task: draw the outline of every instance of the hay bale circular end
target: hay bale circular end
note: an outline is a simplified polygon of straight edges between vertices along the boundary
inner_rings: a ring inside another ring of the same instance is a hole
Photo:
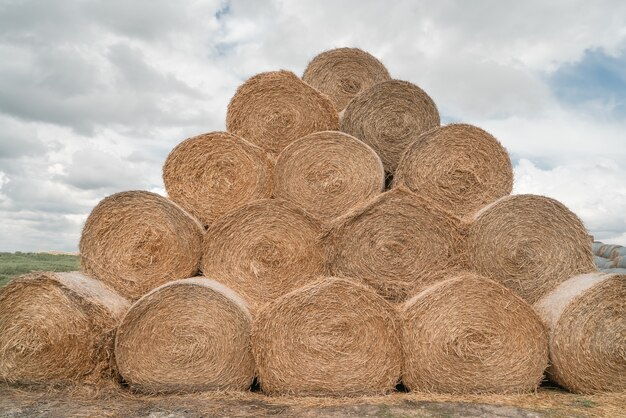
[[[86,381],[96,383],[112,382],[114,374],[111,365],[111,354],[113,343],[113,331],[129,306],[129,302],[101,283],[77,272],[66,273],[36,272],[16,278],[0,290],[0,380],[11,383],[32,385]]]
[[[272,164],[268,156],[263,150],[232,134],[225,132],[211,132],[187,139],[175,147],[167,158],[163,167],[163,181],[169,197],[206,226],[229,211],[254,200],[271,197],[271,177]]]
[[[447,213],[441,210],[425,199],[403,188],[396,188],[378,196],[367,203],[334,220],[324,236],[328,267],[332,275],[343,277],[353,277],[361,279],[389,300],[396,302],[402,301],[412,294],[416,288],[430,284],[447,272],[456,268],[458,257],[458,244],[461,239],[461,231],[459,222]]]
[[[228,105],[226,125],[229,132],[240,136],[258,146],[275,155],[296,139],[314,132],[338,129],[338,116],[332,102],[326,97],[292,73],[287,71],[276,71],[258,74],[249,79],[240,86]]]
[[[252,344],[261,388],[265,393],[273,395],[287,394],[321,396],[347,396],[388,393],[394,389],[400,378],[401,355],[396,314],[392,306],[368,287],[348,280],[333,278],[324,278],[283,296],[265,307],[255,320],[252,333]]]
[[[254,375],[254,364],[250,346],[251,317],[245,302],[234,292],[218,282],[204,278],[193,278],[174,281],[155,289],[143,297],[131,307],[118,329],[115,342],[115,355],[120,374],[132,389],[146,393],[178,393],[213,390],[247,390],[251,385]]]
[[[573,277],[564,282],[536,303],[535,307],[547,324],[550,332],[550,355],[551,365],[548,370],[551,378],[564,387],[576,393],[621,392],[626,391],[626,275],[598,273],[592,273]]]
[[[558,201],[547,197],[535,195],[515,195],[502,198],[476,213],[468,228],[464,251],[467,267],[508,287],[528,302],[532,304],[563,281],[574,275],[596,270],[587,231],[578,217]]]
[[[486,205],[511,193],[513,182],[513,171],[508,153],[496,139],[487,132],[475,126],[464,124],[452,124],[434,129],[419,136],[413,144],[407,149],[402,158],[394,177],[394,184],[404,186],[417,193],[427,196],[441,207],[460,217],[471,215]]]
[[[352,98],[376,84],[391,79],[388,71],[380,61],[370,54],[358,48],[339,48],[319,53],[308,65],[303,75],[303,80],[321,92],[329,96],[338,112],[342,111],[348,104]]]
[[[229,213],[217,221],[206,232],[203,247],[202,271],[205,276],[218,278],[222,282],[243,296],[254,310],[282,295],[303,285],[320,275],[324,269],[324,261],[320,238],[321,228],[319,222],[292,203],[279,199],[267,199],[253,202]]]
[[[423,290],[403,305],[401,317],[403,330],[402,338],[404,357],[403,384],[412,391],[456,394],[529,392],[535,390],[541,381],[548,362],[548,337],[544,326],[532,307],[504,286],[475,274],[464,272],[437,283]]]
[[[371,148],[352,136],[336,131],[327,131],[308,135],[294,142],[282,151],[277,161],[274,176],[274,196],[291,201],[321,220],[329,220],[347,212],[350,208],[371,198],[383,191],[385,174],[379,157]]]
[[[176,204],[157,194],[144,191],[130,191],[114,194],[104,199],[92,210],[83,229],[79,246],[81,263],[84,272],[102,281],[127,298],[135,300],[155,287],[172,280],[193,276],[197,273],[200,261],[203,229],[199,223]]]
[[[414,142],[419,135],[439,125],[440,121],[439,113],[433,100],[420,87],[405,81],[391,80],[377,84],[355,97],[347,106],[341,120],[340,130],[358,138],[374,149],[380,156],[386,171],[394,173],[403,154],[410,144]]]

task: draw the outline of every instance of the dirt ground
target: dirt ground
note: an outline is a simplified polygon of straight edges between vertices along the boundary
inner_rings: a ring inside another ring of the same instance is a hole
[[[70,390],[50,390],[18,389],[0,385],[0,417],[141,417],[160,418],[222,416],[227,417],[265,417],[270,416],[303,417],[442,417],[626,417],[626,393],[582,396],[568,393],[558,389],[544,388],[533,394],[498,396],[491,395],[461,396],[447,396],[427,394],[397,393],[383,397],[343,398],[309,398],[268,397],[260,393],[212,393],[180,396],[141,396],[132,394],[125,390],[95,390],[83,387]]]

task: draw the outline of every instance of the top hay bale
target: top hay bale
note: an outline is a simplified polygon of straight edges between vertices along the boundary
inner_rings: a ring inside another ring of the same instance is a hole
[[[394,173],[401,158],[408,146],[416,140],[418,136],[439,125],[440,121],[439,113],[433,100],[420,87],[405,81],[391,80],[377,84],[355,97],[347,106],[341,120],[341,130],[361,140],[373,148],[380,156],[386,171]]]
[[[170,198],[207,226],[230,210],[243,206],[250,201],[271,196],[272,164],[268,155],[263,150],[232,134],[225,132],[211,132],[187,139],[175,147],[167,158],[163,167],[163,179],[166,190]]]
[[[338,112],[343,111],[352,98],[376,84],[391,79],[388,71],[380,61],[370,54],[358,48],[339,48],[319,53],[308,65],[303,75],[303,80],[330,98]]]
[[[301,80],[293,72],[283,71],[261,73],[252,77],[239,87],[228,105],[226,122],[228,131],[241,137],[275,155],[279,154],[287,145],[299,138],[314,132],[329,130],[337,130],[339,125],[337,113],[331,101],[325,96]]]
[[[427,197],[456,216],[463,217],[474,213],[486,205],[511,193],[513,182],[513,171],[508,153],[494,137],[480,128],[466,124],[453,124],[436,128],[420,136],[405,152],[394,176],[394,184],[407,186],[410,190]]]
[[[352,136],[336,131],[325,131],[311,134],[297,140],[282,151],[276,163],[274,174],[274,196],[292,201],[319,219],[325,221],[336,217],[346,212],[354,206],[367,200],[382,192],[384,188],[385,174],[379,157],[371,148]]]
[[[467,266],[482,275],[500,282],[511,289],[528,302],[532,304],[563,281],[574,275],[597,270],[595,269],[588,233],[578,217],[558,201],[547,197],[535,195],[515,195],[502,198],[476,213],[469,225],[465,242],[465,259]]]
[[[81,265],[84,272],[106,283],[123,296],[135,300],[155,287],[172,280],[194,276],[197,272],[200,264],[203,229],[201,225],[181,208],[169,200],[154,193],[143,191],[130,191],[114,194],[104,199],[93,209],[86,222],[81,235],[80,250]]]
[[[551,365],[548,370],[551,378],[559,384],[576,393],[621,392],[626,391],[626,275],[598,273],[592,273],[573,277],[562,283],[536,303],[535,307],[548,326],[550,337],[550,355]]]
[[[102,383],[113,381],[112,356],[114,330],[129,306],[129,302],[100,282],[76,272],[65,273],[35,272],[16,278],[0,290],[0,380],[11,383],[30,384],[69,383],[83,381]]]

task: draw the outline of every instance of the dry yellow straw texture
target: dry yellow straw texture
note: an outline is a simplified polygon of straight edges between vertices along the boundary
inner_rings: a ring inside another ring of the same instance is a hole
[[[345,279],[325,278],[289,293],[269,304],[260,312],[253,325],[252,343],[261,389],[268,394],[285,394],[323,396],[347,396],[388,393],[394,389],[400,378],[401,358],[398,323],[393,307],[369,287]]]
[[[294,74],[288,71],[278,71],[257,74],[240,86],[228,106],[226,123],[228,131],[240,136],[271,153],[276,155],[294,140],[314,132],[338,129],[338,117],[332,102],[325,96],[301,80]]]
[[[403,382],[408,389],[423,392],[459,394],[527,392],[537,389],[548,363],[548,337],[544,326],[532,307],[504,286],[475,274],[464,272],[430,286],[406,302],[402,308],[403,346],[404,357]]]
[[[492,135],[477,127],[465,124],[453,124],[436,128],[420,136],[405,152],[394,177],[394,183],[405,186],[417,193],[423,194],[445,209],[459,217],[470,215],[499,198],[510,194],[513,183],[513,171],[508,153]]]
[[[271,197],[272,164],[267,154],[260,148],[253,145],[241,138],[226,132],[211,132],[187,139],[174,148],[167,158],[163,168],[163,180],[169,197],[207,226],[226,213],[251,201]]]
[[[358,48],[338,48],[318,54],[308,65],[303,75],[303,80],[323,93],[330,97],[338,112],[342,111],[353,97],[366,90],[378,83],[392,79],[384,65],[372,55]]]
[[[123,296],[135,300],[152,289],[168,281],[193,276],[198,272],[201,255],[201,247],[203,228],[198,222],[177,205],[165,198],[153,193],[142,191],[130,191],[115,194],[103,199],[93,210],[89,216],[83,229],[80,244],[81,264],[84,272],[108,284]]]
[[[132,389],[146,393],[187,392],[210,390],[247,390],[251,385],[254,375],[254,363],[250,347],[251,316],[243,299],[230,289],[216,281],[203,278],[191,278],[170,282],[150,292],[134,304],[128,312],[118,330],[115,343],[115,355],[120,374]]]
[[[278,297],[307,283],[322,273],[324,268],[324,257],[320,239],[321,229],[319,222],[292,203],[278,199],[267,199],[253,202],[227,214],[212,225],[208,230],[205,236],[203,251],[202,271],[205,276],[216,279],[230,287],[245,298],[253,310]]]
[[[469,226],[465,242],[466,248],[465,255],[468,267],[485,276],[495,280],[505,285],[531,304],[553,289],[561,282],[577,274],[595,271],[589,236],[584,226],[578,217],[559,202],[547,197],[535,195],[515,195],[502,198],[478,212]]]
[[[0,380],[12,383],[29,384],[88,381],[96,383],[113,377],[111,366],[114,329],[129,306],[129,302],[101,283],[77,272],[66,273],[36,272],[14,279],[0,291]]]
[[[274,196],[292,201],[316,217],[322,220],[329,220],[346,212],[354,206],[367,200],[382,192],[384,188],[385,174],[379,157],[371,148],[352,136],[336,131],[325,131],[308,135],[294,142],[282,151],[276,163],[274,175]]]
[[[406,81],[391,80],[377,84],[355,97],[346,108],[341,120],[341,131],[345,132],[356,137],[372,147],[380,156],[386,171],[394,173],[403,154],[410,144],[414,142],[419,135],[439,125],[440,121],[439,113],[433,100],[419,87]]]
[[[548,371],[552,379],[569,390],[577,393],[618,392],[626,391],[626,275],[592,273],[573,277],[563,283],[536,303],[535,307],[547,323],[550,333],[550,355],[551,365]]]
[[[403,188],[396,188],[378,196],[367,203],[334,220],[324,237],[329,273],[336,276],[359,278],[374,288],[387,299],[397,302],[405,300],[415,289],[432,283],[457,265],[457,250],[461,236],[460,226],[458,221],[423,198]]]

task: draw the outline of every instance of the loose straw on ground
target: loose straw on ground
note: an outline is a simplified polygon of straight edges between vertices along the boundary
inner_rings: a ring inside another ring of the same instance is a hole
[[[0,290],[0,379],[7,382],[28,385],[82,382],[86,381],[97,384],[113,381],[112,354],[114,330],[130,303],[100,282],[76,272],[65,273],[35,272],[16,278]]]
[[[308,65],[303,75],[303,80],[328,96],[333,102],[338,112],[342,111],[353,97],[366,90],[378,83],[392,79],[384,65],[372,55],[358,48],[338,48],[318,54]]]
[[[219,280],[243,296],[254,310],[282,295],[303,285],[320,275],[324,269],[324,258],[320,239],[321,229],[319,222],[292,203],[279,199],[267,199],[253,202],[229,213],[214,223],[205,234],[202,270],[205,276]]]
[[[274,197],[290,200],[321,220],[329,220],[343,214],[356,205],[368,200],[383,191],[385,174],[379,157],[371,148],[352,136],[336,131],[327,131],[308,135],[294,142],[282,151],[277,161],[274,176]]]
[[[394,183],[405,186],[417,193],[423,194],[456,216],[463,217],[474,213],[486,205],[511,193],[513,182],[513,171],[508,153],[492,135],[477,127],[465,124],[453,124],[437,128],[419,136],[403,155],[394,177]]]
[[[203,229],[200,223],[171,201],[154,193],[142,191],[130,191],[115,194],[103,199],[93,210],[89,216],[83,229],[80,244],[81,264],[84,272],[106,283],[123,296],[135,300],[155,287],[172,280],[193,276],[197,273],[200,261]]]
[[[269,304],[260,312],[253,326],[252,343],[261,389],[271,395],[349,396],[388,393],[394,389],[400,378],[401,352],[395,311],[392,306],[368,287],[345,279],[325,278],[289,293]]]
[[[402,305],[403,347],[404,355],[403,384],[412,391],[456,394],[530,392],[538,387],[548,363],[548,340],[546,330],[532,307],[504,286],[475,274],[464,272],[430,286]]]
[[[272,164],[267,154],[260,148],[253,145],[241,138],[226,132],[211,132],[187,139],[175,147],[168,157],[163,167],[163,179],[168,196],[205,225],[209,225],[215,220],[231,210],[238,208],[251,201],[271,197]]]
[[[406,149],[423,133],[439,125],[440,121],[439,114],[434,102],[421,88],[408,82],[396,80],[391,80],[377,84],[355,97],[346,108],[341,120],[341,130],[361,140],[373,148],[380,156],[386,171],[393,173]]]
[[[226,123],[228,131],[240,136],[270,153],[276,155],[294,140],[314,132],[338,129],[338,117],[332,102],[325,96],[301,80],[293,73],[286,71],[277,71],[259,74],[247,80],[237,91],[228,106]]]
[[[457,220],[422,197],[414,194],[403,188],[396,188],[378,196],[365,204],[334,220],[324,237],[327,256],[328,269],[332,275],[359,278],[374,288],[387,299],[397,302],[405,300],[415,289],[429,284],[457,266],[457,251],[461,236],[460,224]]]
[[[559,202],[547,197],[535,195],[515,195],[502,198],[477,212],[468,228],[465,244],[466,248],[465,255],[467,266],[480,274],[504,284],[528,302],[533,303],[560,283],[573,275],[595,271],[591,246],[587,231],[578,217]]]
[[[626,390],[626,275],[594,273],[575,276],[562,283],[555,289],[537,302],[534,306],[547,323],[550,333],[550,356],[551,364],[549,371],[552,379],[566,388],[576,393],[621,392]]]
[[[251,385],[254,375],[254,363],[250,347],[251,316],[243,299],[230,289],[214,280],[203,278],[191,278],[170,282],[150,292],[134,304],[128,312],[118,330],[115,345],[115,354],[120,373],[128,385],[135,390],[148,393],[180,393],[213,390],[247,390]]]

